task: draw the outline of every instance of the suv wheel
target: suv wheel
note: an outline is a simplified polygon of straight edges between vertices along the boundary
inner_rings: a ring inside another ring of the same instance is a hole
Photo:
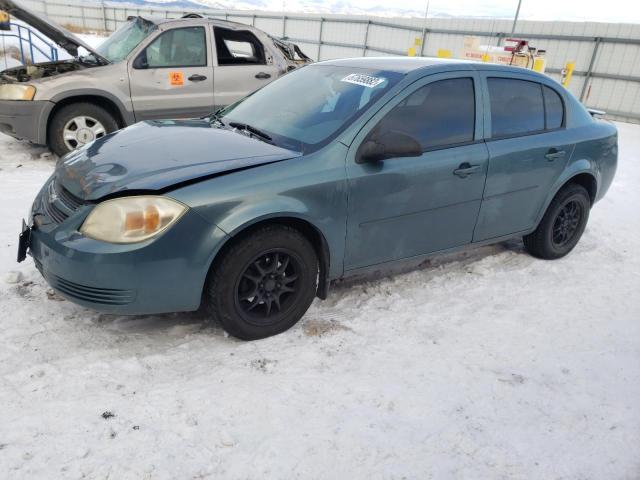
[[[585,188],[576,184],[569,184],[561,189],[552,201],[539,225],[535,231],[524,237],[524,244],[527,250],[534,256],[544,259],[555,259],[565,256],[575,247],[584,231],[588,220],[591,204],[589,195]]]
[[[118,129],[117,121],[106,109],[91,103],[75,103],[61,108],[52,119],[49,129],[49,146],[54,153],[61,156],[85,144],[102,137]]]
[[[319,265],[314,248],[306,238],[294,228],[278,225],[271,225],[259,229],[241,238],[225,251],[220,259],[214,262],[205,291],[205,299],[213,316],[229,334],[244,340],[254,340],[278,334],[288,329],[298,322],[310,306],[316,294]]]

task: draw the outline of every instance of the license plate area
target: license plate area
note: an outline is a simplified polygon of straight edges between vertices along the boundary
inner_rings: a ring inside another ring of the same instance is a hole
[[[27,253],[31,243],[31,236],[32,228],[26,224],[27,223],[22,219],[22,230],[19,236],[17,259],[18,262],[22,262],[26,259]]]

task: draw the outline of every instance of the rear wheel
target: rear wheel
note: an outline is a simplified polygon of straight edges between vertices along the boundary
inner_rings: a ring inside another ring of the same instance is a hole
[[[569,253],[577,244],[586,226],[588,220],[591,204],[589,195],[585,188],[576,184],[569,184],[560,190],[549,206],[537,229],[523,238],[526,249],[534,256],[544,259],[554,259],[562,257]]]
[[[49,146],[54,153],[61,156],[85,144],[102,137],[118,129],[117,121],[106,109],[91,103],[75,103],[63,107],[56,113],[51,121],[49,129]]]
[[[271,225],[256,230],[241,238],[225,251],[213,265],[205,292],[205,299],[213,316],[229,334],[244,340],[251,340],[263,338],[283,332],[299,321],[311,304],[316,294],[318,273],[318,260],[312,244],[297,230],[282,225]]]

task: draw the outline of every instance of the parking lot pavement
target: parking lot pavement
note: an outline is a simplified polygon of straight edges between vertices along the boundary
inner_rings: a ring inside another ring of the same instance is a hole
[[[608,195],[594,207],[587,230],[574,252],[562,260],[547,263],[528,256],[517,241],[435,259],[411,272],[358,284],[338,284],[325,302],[316,301],[299,325],[280,336],[246,344],[225,336],[219,328],[202,326],[202,319],[193,313],[133,318],[102,315],[71,304],[49,289],[30,261],[15,264],[18,228],[37,190],[53,169],[54,159],[43,150],[0,136],[0,406],[0,470],[10,478],[439,478],[615,479],[638,478],[640,465],[640,126],[620,124],[620,158],[617,176]]]

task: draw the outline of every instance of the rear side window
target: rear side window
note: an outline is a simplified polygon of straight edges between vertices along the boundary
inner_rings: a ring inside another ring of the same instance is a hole
[[[169,30],[163,33],[150,44],[145,50],[142,55],[146,56],[146,63],[149,68],[176,67],[195,67],[207,65],[207,56],[205,32],[204,27],[189,27]]]
[[[264,49],[260,41],[249,31],[239,31],[220,28],[215,28],[214,31],[218,65],[235,65],[258,64],[265,64],[265,56]]]
[[[560,95],[555,91],[547,86],[543,86],[545,108],[546,126],[547,129],[554,129],[559,128],[563,125],[564,115],[564,106]]]
[[[532,133],[545,130],[545,112],[541,85],[535,82],[514,79],[500,78],[489,78],[488,82],[491,110],[492,137],[502,137]]]
[[[375,129],[376,133],[382,134],[391,130],[402,132],[416,139],[421,145],[426,150],[472,142],[474,138],[475,122],[475,98],[473,80],[469,78],[457,78],[433,82],[415,91],[389,112],[381,121]]]

